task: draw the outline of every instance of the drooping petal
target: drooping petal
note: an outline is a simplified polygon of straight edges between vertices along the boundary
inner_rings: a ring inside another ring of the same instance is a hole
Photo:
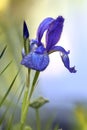
[[[63,47],[59,46],[53,46],[48,52],[49,54],[57,51],[61,52],[65,54],[69,54],[70,52],[71,51],[66,51]]]
[[[70,61],[68,55],[69,54],[60,53],[61,58],[65,67],[72,73],[76,73],[77,71],[75,69],[75,65],[74,67],[70,67]]]
[[[22,59],[21,64],[27,67],[28,68],[33,69],[38,71],[42,71],[48,66],[49,62],[49,56],[46,54],[38,54],[34,52],[32,52],[30,53]]]
[[[23,27],[23,35],[24,39],[27,39],[29,36],[29,32],[25,21],[24,20]]]
[[[53,20],[53,18],[49,17],[45,19],[40,23],[40,24],[38,28],[37,33],[38,45],[38,47],[41,42],[41,39],[43,35],[43,33],[44,33],[47,28],[48,30],[49,25]]]
[[[46,47],[48,51],[50,50],[52,46],[53,46],[59,41],[62,31],[63,27],[64,19],[62,16],[58,16],[60,17],[56,17],[58,18],[52,21],[54,22],[51,22],[47,31],[46,36],[46,45],[47,43]]]

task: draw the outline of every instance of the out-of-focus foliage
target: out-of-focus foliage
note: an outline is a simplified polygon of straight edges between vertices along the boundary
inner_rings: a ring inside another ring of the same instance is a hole
[[[0,0],[0,12],[4,12],[9,6],[9,4],[10,0]]]
[[[81,106],[78,105],[75,110],[76,120],[78,125],[78,129],[81,130],[87,130],[87,108],[84,108],[84,107],[80,105]]]
[[[0,62],[0,125],[4,126],[7,124],[9,130],[9,128],[11,129],[13,121],[13,117],[16,117],[17,120],[20,117],[17,114],[17,109],[20,105],[22,101],[20,100],[25,88],[25,73],[26,69],[22,69],[22,67],[20,64],[21,58],[21,50],[23,46],[23,36],[22,32],[23,28],[23,21],[26,20],[27,8],[29,12],[30,15],[30,11],[29,11],[32,4],[36,2],[35,1],[21,0],[22,1],[12,0],[1,0],[0,3],[0,57],[1,55]],[[18,74],[18,75],[15,74],[19,73]],[[17,115],[18,117],[17,119]],[[20,107],[19,108],[20,110]],[[20,113],[19,114],[20,116]]]
[[[10,122],[10,118],[11,120],[14,115],[15,115],[16,107],[20,105],[20,103],[18,104],[19,101],[23,92],[25,79],[24,75],[24,71],[21,70],[20,59],[21,61],[21,50],[23,45],[22,40],[22,24],[23,20],[20,24],[16,19],[12,13],[13,13],[11,7],[11,1],[9,0],[1,0],[0,3],[0,57],[1,55],[0,62],[0,126],[2,123],[2,127],[4,124],[4,126],[9,123],[8,128],[12,123],[12,119]],[[16,75],[18,72],[19,70],[19,73],[16,77]],[[6,50],[5,48],[6,45]],[[14,114],[11,114],[12,113]]]
[[[6,45],[0,54],[0,59],[1,59],[7,47]]]

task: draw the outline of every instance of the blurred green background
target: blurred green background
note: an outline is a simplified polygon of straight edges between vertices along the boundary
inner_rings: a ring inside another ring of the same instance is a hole
[[[23,21],[25,20],[29,29],[30,35],[30,39],[35,38],[36,36],[36,31],[39,24],[43,19],[50,16],[55,18],[59,15],[62,15],[65,19],[64,28],[59,44],[67,50],[71,50],[70,57],[72,66],[75,64],[78,71],[77,74],[71,74],[66,70],[62,64],[61,60],[57,53],[51,56],[51,62],[47,69],[42,73],[40,77],[39,84],[34,94],[34,97],[37,97],[38,95],[42,95],[46,97],[50,100],[50,103],[41,108],[40,114],[41,112],[42,129],[44,129],[44,126],[51,117],[53,121],[52,124],[52,128],[58,123],[59,127],[65,130],[87,130],[87,109],[86,111],[87,105],[87,87],[86,89],[87,84],[86,80],[87,74],[86,72],[87,68],[87,60],[86,62],[87,48],[86,42],[87,36],[87,1],[85,0],[28,0],[0,0],[0,54],[4,48],[7,44],[7,47],[2,58],[0,60],[0,75],[0,102],[11,85],[18,71],[20,71],[13,85],[9,94],[3,104],[0,108],[0,118],[4,117],[3,124],[1,122],[1,126],[5,127],[7,120],[10,119],[9,114],[11,116],[15,109],[15,114],[14,123],[20,120],[20,116],[21,106],[25,80],[26,76],[26,69],[20,65],[21,57],[21,50],[23,46],[22,30],[23,26]],[[35,128],[35,114],[33,110],[30,110],[31,112],[29,116],[32,118],[27,119],[27,123],[28,123]],[[10,64],[2,74],[2,72],[9,63]],[[20,101],[18,100],[20,97]]]

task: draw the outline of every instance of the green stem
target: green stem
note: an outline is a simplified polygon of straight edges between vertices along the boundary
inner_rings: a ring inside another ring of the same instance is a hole
[[[26,80],[26,85],[27,87],[25,92],[24,95],[22,106],[21,118],[20,125],[20,130],[24,130],[22,129],[26,126],[25,125],[27,114],[29,109],[30,99],[33,93],[35,86],[36,83],[39,76],[39,73],[41,72],[38,71],[37,70],[33,79],[33,84],[32,82],[31,91],[30,88],[30,70],[28,67],[28,74]],[[30,42],[29,39],[24,39],[24,44],[25,54],[27,55],[28,54],[30,50],[29,43]],[[37,114],[37,118],[39,118],[38,115],[38,111]],[[39,128],[38,130],[40,130]]]
[[[39,113],[39,109],[36,109],[36,118],[37,130],[41,130],[40,119]]]
[[[20,126],[21,124],[20,129],[20,130],[24,129],[21,127],[24,127],[27,115],[29,108],[29,96],[28,92],[29,94],[28,89],[29,91],[28,87],[26,91],[25,91],[22,105],[21,117]]]
[[[26,85],[27,86],[27,90],[25,92],[22,106],[21,120],[21,125],[20,130],[22,130],[22,126],[23,128],[26,120],[26,119],[29,108],[30,99],[33,93],[35,86],[36,83],[40,73],[39,71],[36,71],[33,81],[32,86],[30,91],[30,69],[28,69],[28,75]]]
[[[20,130],[23,130],[24,128],[24,124],[21,123],[20,126]]]
[[[30,98],[29,97],[29,93],[30,89],[29,91],[30,87],[30,69],[28,69],[28,72],[26,80],[26,87],[27,87],[25,92],[24,95],[22,106],[21,117],[20,126],[20,130],[24,130],[23,129],[25,125],[27,115],[29,108]],[[27,55],[28,54],[30,50],[29,49],[29,41],[30,43],[29,39],[24,39],[24,44],[25,54]]]
[[[29,90],[30,84],[30,69],[28,69],[28,74],[26,80],[26,86]]]

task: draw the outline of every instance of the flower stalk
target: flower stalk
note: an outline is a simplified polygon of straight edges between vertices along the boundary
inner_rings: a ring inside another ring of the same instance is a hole
[[[40,120],[39,109],[35,109],[36,113],[36,120],[37,130],[41,130],[41,124]]]
[[[35,73],[35,77],[34,75],[33,81],[31,86],[31,90],[30,87],[30,75],[31,69],[30,68],[26,69],[28,70],[27,73],[28,71],[26,81],[26,91],[25,91],[22,105],[21,117],[20,126],[20,130],[24,130],[22,129],[26,126],[25,125],[27,114],[29,110],[30,100],[32,95],[37,81],[40,73],[41,72],[37,71]],[[29,51],[30,53],[30,45],[29,34],[26,23],[24,21],[23,31],[24,45],[24,51],[25,55],[24,53],[25,56],[28,55]]]
[[[24,130],[22,129],[24,128],[27,115],[29,107],[29,103],[30,101],[29,96],[30,82],[30,68],[28,68],[28,71],[26,81],[26,91],[25,91],[22,105],[21,118],[21,119],[20,123],[21,121],[20,126],[20,130]],[[24,22],[23,28],[23,32],[24,44],[24,50],[26,56],[28,54],[30,50],[29,45],[30,45],[29,34],[26,23]]]

